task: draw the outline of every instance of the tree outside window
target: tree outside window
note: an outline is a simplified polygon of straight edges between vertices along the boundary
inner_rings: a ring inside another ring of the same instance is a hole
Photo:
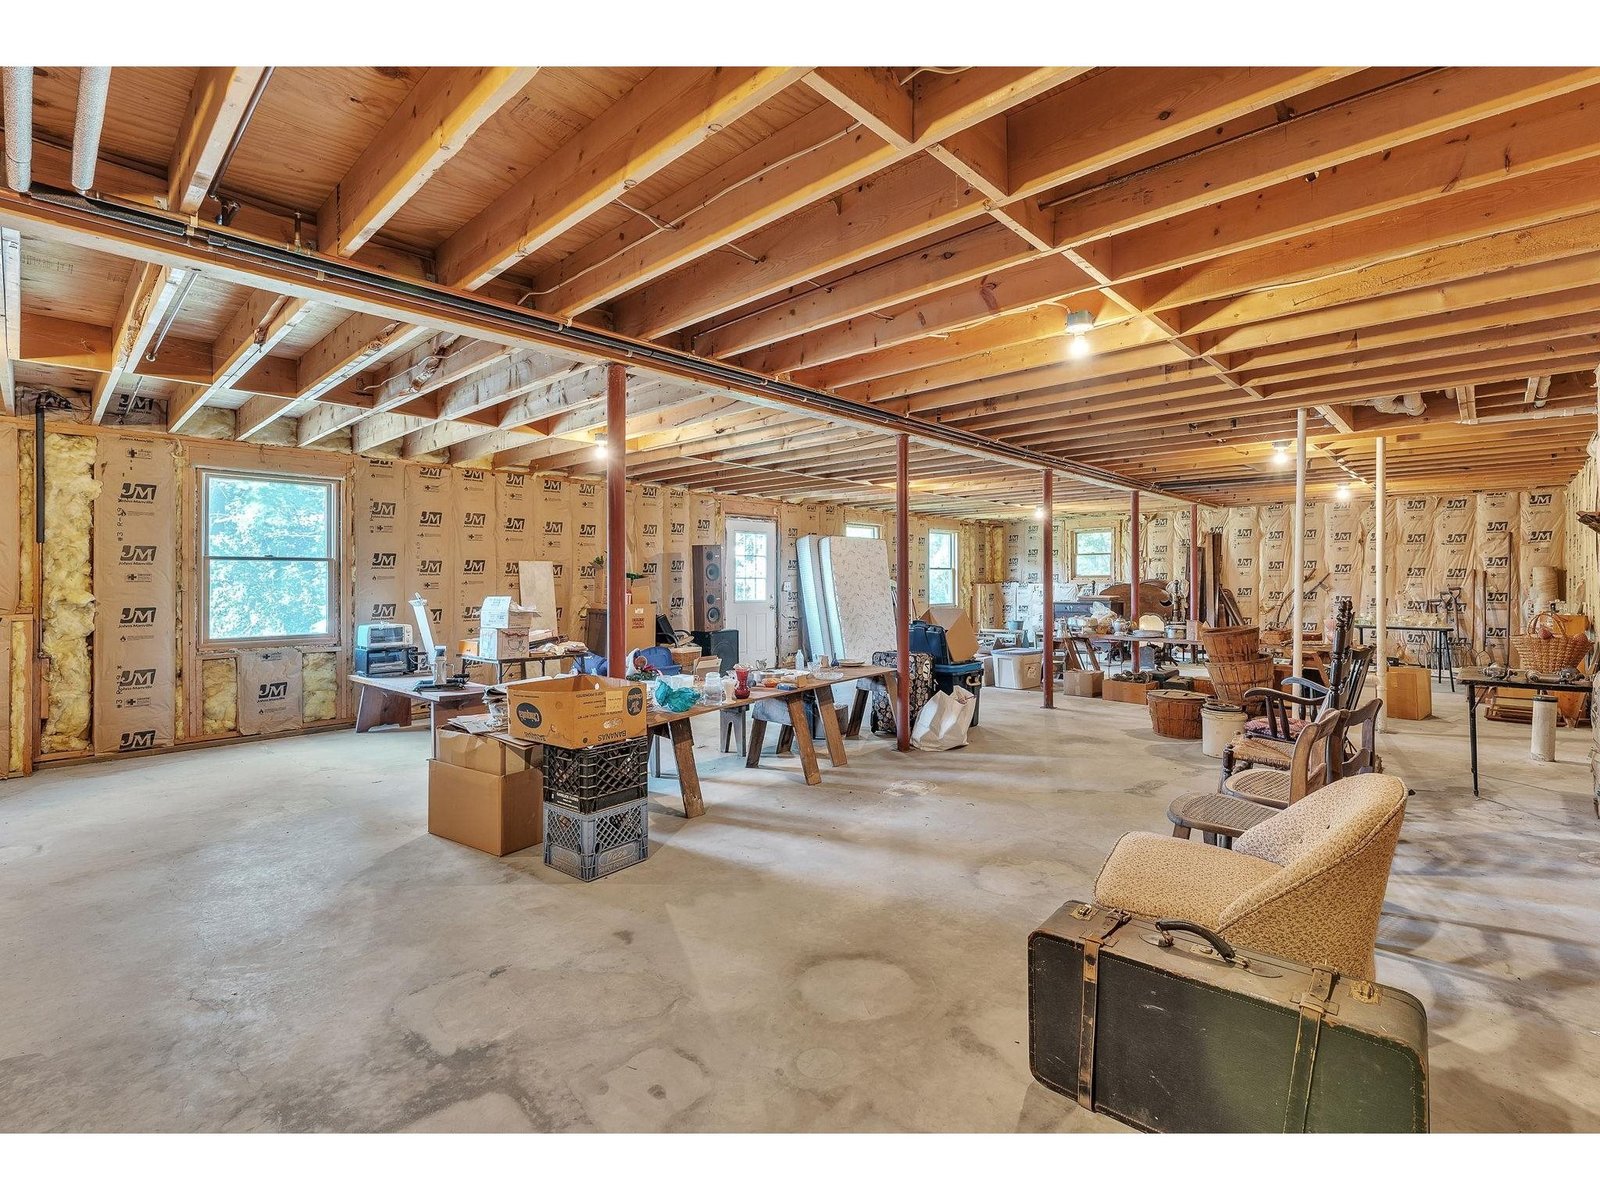
[[[733,598],[736,602],[766,602],[769,576],[768,554],[771,538],[762,532],[740,530],[734,533]]]
[[[929,535],[928,558],[928,590],[929,602],[933,604],[956,604],[956,586],[957,534],[952,531],[933,530]]]
[[[330,479],[302,479],[207,470],[201,473],[200,554],[204,641],[209,644],[297,640],[337,640],[337,482]]]
[[[1072,576],[1076,578],[1109,579],[1112,573],[1113,543],[1113,534],[1110,529],[1076,530],[1072,537]]]

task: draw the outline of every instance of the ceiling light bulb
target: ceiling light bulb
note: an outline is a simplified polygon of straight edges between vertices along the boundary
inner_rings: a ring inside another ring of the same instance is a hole
[[[1069,345],[1069,353],[1072,358],[1082,358],[1089,354],[1090,348],[1086,337],[1080,334],[1073,337]]]
[[[1348,501],[1351,496],[1351,488],[1347,485],[1340,485],[1336,490],[1336,498],[1340,501]]]
[[[1272,461],[1277,465],[1286,465],[1289,461],[1289,455],[1285,446],[1281,443],[1273,443],[1273,456]]]
[[[1036,507],[1033,514],[1035,520],[1043,520],[1044,516],[1044,511],[1042,507]]]
[[[608,449],[606,443],[602,442],[597,442],[594,448],[594,458],[597,460],[604,460],[608,458]]]
[[[1094,314],[1088,310],[1074,310],[1067,313],[1065,324],[1067,332],[1076,335],[1086,334],[1094,328]]]

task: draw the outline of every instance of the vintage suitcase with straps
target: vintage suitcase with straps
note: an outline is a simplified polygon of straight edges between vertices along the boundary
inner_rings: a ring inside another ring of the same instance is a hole
[[[1030,1064],[1037,1080],[1085,1106],[1147,1132],[1427,1132],[1428,1124],[1426,1018],[1420,1002],[1406,992],[1253,951],[1236,949],[1210,930],[1186,921],[1146,921],[1115,909],[1072,902],[1056,912],[1029,939]]]

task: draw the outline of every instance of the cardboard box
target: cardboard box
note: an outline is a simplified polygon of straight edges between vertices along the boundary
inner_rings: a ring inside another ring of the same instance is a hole
[[[538,746],[523,748],[509,746],[496,739],[442,727],[438,735],[437,761],[480,773],[504,776],[542,767],[543,749]]]
[[[656,608],[651,600],[648,588],[636,587],[631,592],[629,604],[626,611],[627,627],[626,644],[630,650],[645,647],[653,647],[656,643]]]
[[[432,834],[499,857],[536,845],[542,840],[543,810],[539,770],[525,770],[503,775],[467,769],[438,759],[429,760],[428,830]]]
[[[978,645],[976,633],[965,610],[957,605],[934,605],[923,611],[918,619],[942,627],[946,632],[946,642],[954,662],[969,661],[977,657]]]
[[[1161,681],[1129,682],[1108,677],[1103,680],[1102,689],[1102,697],[1109,701],[1146,705],[1148,692],[1169,685]]]
[[[1104,674],[1100,671],[1065,670],[1062,689],[1064,695],[1082,697],[1099,697],[1102,693]]]
[[[506,683],[509,711],[509,733],[516,738],[573,748],[614,743],[643,736],[646,731],[646,698],[643,684],[591,676],[568,676]]]
[[[541,615],[536,609],[515,603],[510,596],[489,596],[484,599],[480,611],[480,635],[490,630],[501,630],[525,634],[541,624]]]
[[[529,652],[529,633],[525,630],[512,630],[501,628],[482,628],[479,633],[477,653],[480,657],[498,660],[508,660],[526,658]]]
[[[995,686],[1000,689],[1021,690],[1032,690],[1040,687],[1042,683],[1042,664],[1040,651],[1033,649],[1016,649],[1012,650],[997,650],[991,657],[995,667]]]
[[[1387,669],[1386,705],[1389,717],[1404,720],[1422,720],[1432,716],[1432,673],[1428,668],[1413,666],[1392,666]]]
[[[539,613],[538,627],[555,629],[557,621],[557,605],[554,576],[554,563],[549,561],[518,561],[519,592],[522,605]]]

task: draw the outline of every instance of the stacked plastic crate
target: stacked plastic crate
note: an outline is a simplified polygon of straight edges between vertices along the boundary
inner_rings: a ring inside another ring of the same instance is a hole
[[[607,745],[573,749],[547,744],[544,756],[544,863],[579,879],[591,881],[644,860],[648,856],[647,771],[649,736]]]

